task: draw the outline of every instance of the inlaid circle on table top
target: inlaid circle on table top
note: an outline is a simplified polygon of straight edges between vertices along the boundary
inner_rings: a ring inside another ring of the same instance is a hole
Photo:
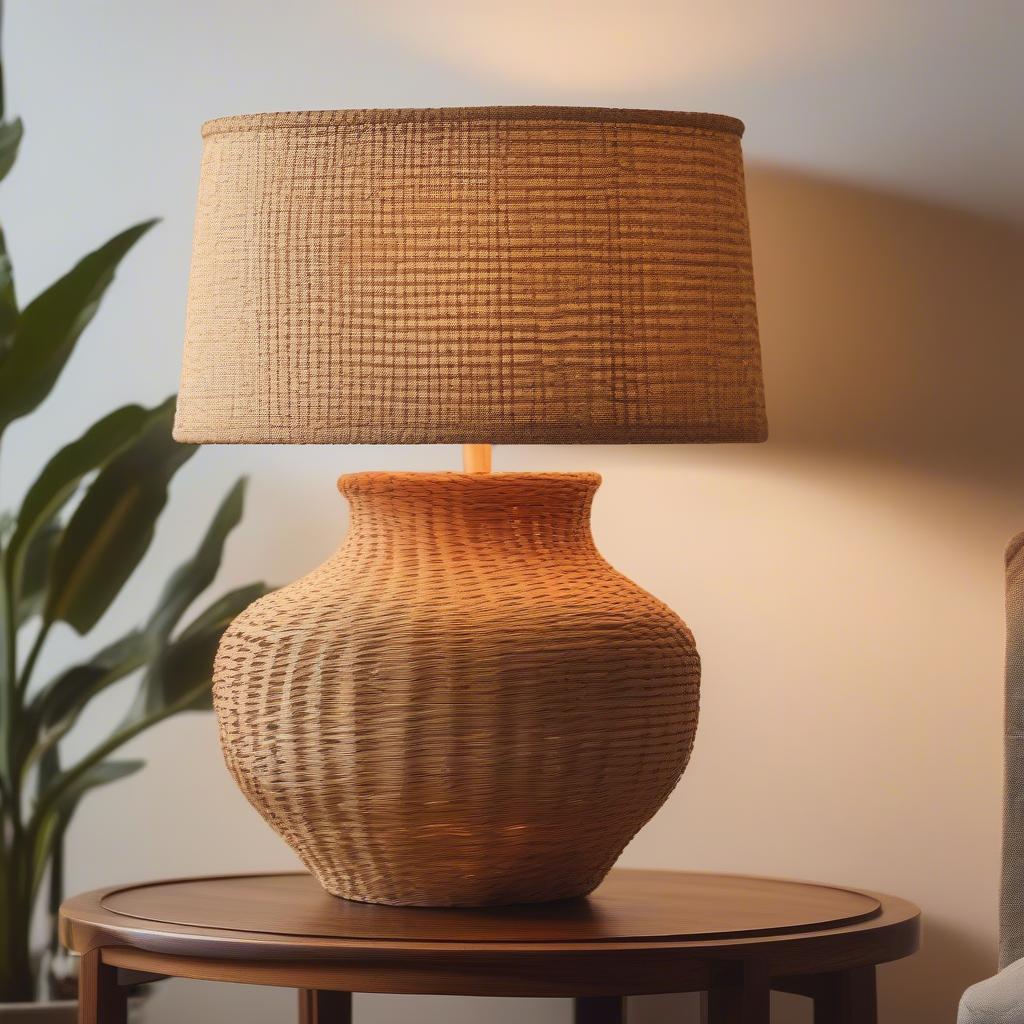
[[[132,922],[279,936],[411,942],[516,943],[623,943],[665,940],[682,941],[731,939],[823,930],[870,920],[881,912],[881,904],[873,895],[829,886],[743,876],[617,869],[587,898],[552,903],[482,908],[407,908],[353,902],[326,894],[311,876],[303,874],[254,875],[169,881],[120,888],[105,893],[100,903],[104,910]]]

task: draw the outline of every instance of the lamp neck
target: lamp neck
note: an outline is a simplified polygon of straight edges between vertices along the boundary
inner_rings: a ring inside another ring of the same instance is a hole
[[[492,444],[464,444],[462,448],[463,458],[463,471],[468,474],[479,473],[490,473],[492,464]]]
[[[346,544],[382,558],[385,552],[407,551],[417,565],[423,564],[424,552],[444,549],[447,558],[478,560],[482,551],[508,548],[519,557],[531,554],[550,553],[592,544],[589,525],[591,501],[601,479],[595,474],[542,474],[520,473],[476,474],[454,473],[359,473],[342,476],[337,485],[352,509]]]

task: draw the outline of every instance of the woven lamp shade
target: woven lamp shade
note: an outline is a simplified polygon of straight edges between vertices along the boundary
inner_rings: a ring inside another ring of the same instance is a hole
[[[711,442],[764,440],[766,431],[740,140],[742,123],[717,115],[584,108],[502,107],[457,109],[332,111],[229,117],[206,124],[176,438],[199,443],[528,443]]]

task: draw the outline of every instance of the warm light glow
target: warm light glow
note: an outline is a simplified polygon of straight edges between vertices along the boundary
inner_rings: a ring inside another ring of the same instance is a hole
[[[713,80],[720,75],[750,74],[786,66],[797,57],[833,60],[880,25],[878,0],[851,4],[834,0],[800,4],[799,19],[775,5],[743,0],[739,2],[658,0],[636,3],[571,1],[554,6],[547,0],[522,0],[515,4],[482,3],[477,0],[442,0],[427,5],[420,0],[393,0],[387,3],[360,5],[359,13],[370,25],[433,57],[442,55],[457,66],[531,85],[612,88]]]

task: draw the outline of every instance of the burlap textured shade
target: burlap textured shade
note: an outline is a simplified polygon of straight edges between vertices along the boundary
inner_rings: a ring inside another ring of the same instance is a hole
[[[766,432],[738,120],[716,115],[584,108],[499,108],[333,111],[229,117],[206,124],[182,380],[175,437],[190,442],[383,443],[710,442],[763,440]]]

